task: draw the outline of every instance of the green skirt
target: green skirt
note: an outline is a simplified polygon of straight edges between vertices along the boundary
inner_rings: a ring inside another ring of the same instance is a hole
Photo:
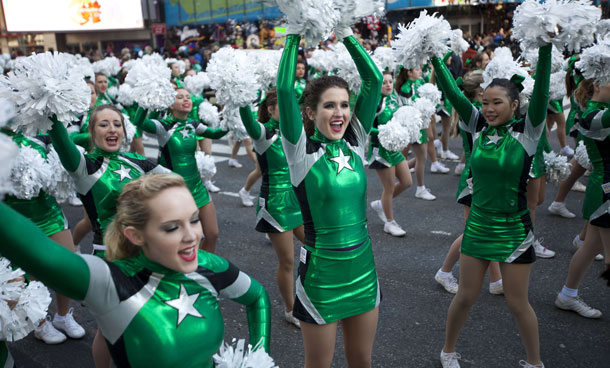
[[[466,161],[464,169],[461,174],[456,195],[457,202],[461,204],[465,205],[469,207],[471,206],[472,198],[472,185],[470,171],[470,164],[469,160]]]
[[[39,196],[29,200],[24,200],[11,196],[6,196],[5,203],[21,214],[26,217],[40,228],[47,237],[68,229],[68,222],[61,208],[54,197],[46,193],[42,192]]]
[[[610,216],[609,212],[610,208],[610,193],[606,194],[603,189],[602,185],[604,185],[604,174],[603,170],[598,170],[594,167],[589,177],[585,197],[583,204],[583,217],[591,223],[592,225],[605,228],[610,228]]]
[[[428,143],[429,140],[427,134],[427,129],[423,129],[421,130],[420,131],[421,135],[415,144],[423,144]]]
[[[390,151],[386,149],[381,146],[377,147],[369,147],[368,158],[369,164],[369,168],[374,169],[383,169],[393,167],[397,165],[401,162],[405,160],[404,155],[400,152]]]
[[[276,189],[270,188],[266,190],[262,189],[258,199],[256,231],[267,233],[279,233],[291,230],[303,224],[303,219],[301,213],[299,203],[293,188],[286,188]]]
[[[192,174],[187,175],[183,175],[183,177],[189,190],[190,190],[195,200],[197,207],[200,208],[206,205],[211,202],[210,196],[201,179],[201,177],[198,171],[194,170]]]
[[[551,100],[553,101],[549,101],[547,109],[547,114],[559,114],[564,112],[563,107],[562,100]]]

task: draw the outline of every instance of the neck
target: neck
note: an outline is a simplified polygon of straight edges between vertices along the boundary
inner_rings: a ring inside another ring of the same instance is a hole
[[[189,114],[189,112],[184,112],[172,111],[172,115],[177,119],[179,119],[183,120],[187,118]]]

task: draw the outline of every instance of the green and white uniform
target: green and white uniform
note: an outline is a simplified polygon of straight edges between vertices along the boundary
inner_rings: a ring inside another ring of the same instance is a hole
[[[179,119],[170,114],[166,119],[162,120],[136,118],[134,122],[146,132],[156,135],[159,143],[159,162],[160,164],[183,177],[196,202],[198,208],[205,206],[211,201],[210,197],[202,181],[197,166],[195,155],[197,148],[197,136],[214,139],[218,139],[224,136],[227,132],[222,130],[209,128],[198,121],[191,122],[186,119]]]
[[[261,188],[259,194],[257,209],[256,230],[265,233],[276,233],[288,231],[302,225],[303,221],[298,200],[291,184],[288,165],[282,146],[282,140],[279,130],[279,123],[272,118],[265,125],[255,121],[250,108],[247,106],[240,108],[240,116],[245,127],[253,142],[253,148],[257,155],[257,160],[261,170],[262,178]]]
[[[107,93],[109,92],[105,92],[105,93],[97,95],[96,102],[94,107],[107,104],[114,105],[116,104],[116,101]]]
[[[564,112],[563,107],[563,100],[552,100],[548,102],[547,114],[559,114]]]
[[[546,166],[544,160],[544,153],[550,153],[552,150],[548,141],[546,133],[546,123],[543,128],[543,131],[538,142],[537,150],[532,161],[531,169],[529,175],[532,178],[538,178],[542,177],[546,175]]]
[[[463,254],[488,260],[511,263],[531,263],[536,259],[532,245],[535,238],[527,205],[526,192],[527,182],[532,160],[544,127],[548,97],[550,73],[551,44],[540,48],[537,69],[538,73],[527,115],[523,120],[513,118],[501,126],[489,126],[481,113],[459,90],[453,78],[440,58],[433,58],[433,64],[437,74],[438,83],[462,118],[461,128],[473,136],[473,147],[470,160],[473,188],[471,212],[467,220],[461,250]]]
[[[384,148],[380,143],[378,136],[378,130],[379,126],[385,124],[392,119],[394,113],[399,107],[398,102],[394,93],[387,96],[383,96],[380,104],[378,110],[369,139],[370,143],[368,153],[368,158],[369,168],[374,169],[383,169],[395,166],[405,159],[401,152],[390,151]]]
[[[589,101],[586,108],[578,122],[575,126],[582,135],[593,170],[592,169],[587,186],[585,200],[583,204],[583,217],[588,220],[591,224],[599,227],[610,228],[610,111],[607,104],[595,101]]]
[[[413,101],[420,97],[417,94],[417,88],[422,85],[426,83],[423,79],[412,81],[414,80],[406,80],[400,89],[398,93],[398,97],[399,105],[402,106],[406,105],[407,103],[406,99],[410,99]],[[428,142],[427,129],[421,129],[420,131],[421,135],[416,144],[423,144]]]
[[[290,178],[300,204],[305,228],[305,245],[302,249],[296,283],[296,297],[293,314],[297,318],[308,323],[325,324],[370,311],[379,305],[380,295],[372,249],[367,227],[366,211],[367,207],[366,198],[367,180],[363,165],[366,140],[371,129],[380,97],[382,76],[368,54],[353,36],[346,37],[343,42],[354,60],[362,80],[362,85],[357,101],[354,113],[343,138],[335,141],[329,140],[318,131],[311,137],[306,136],[294,90],[295,69],[300,36],[291,34],[287,38],[279,68],[277,85],[282,141],[290,171]]]
[[[0,202],[0,235],[0,253],[51,288],[72,299],[82,301],[94,317],[108,345],[114,364],[119,367],[213,367],[212,355],[218,350],[224,336],[224,324],[219,305],[219,298],[229,298],[246,306],[251,345],[255,345],[260,341],[268,352],[270,332],[270,305],[267,293],[260,284],[223,258],[200,250],[198,254],[198,268],[194,272],[186,274],[171,270],[148,259],[142,253],[135,257],[109,262],[95,256],[74,254],[48,239],[29,221]]]
[[[303,103],[303,94],[305,90],[307,82],[305,78],[297,78],[294,85],[296,97],[299,104]]]
[[[460,116],[460,122],[458,125],[458,130],[462,140],[465,162],[464,168],[460,176],[456,197],[458,203],[462,204],[469,207],[471,206],[472,198],[472,192],[470,162],[471,155],[473,144],[473,135],[468,131],[460,128],[465,125]],[[481,109],[482,103],[478,101],[474,100],[469,102],[477,109]]]

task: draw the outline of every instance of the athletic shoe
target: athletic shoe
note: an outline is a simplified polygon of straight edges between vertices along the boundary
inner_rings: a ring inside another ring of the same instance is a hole
[[[450,169],[443,165],[441,162],[437,161],[431,164],[431,169],[430,169],[432,173],[440,173],[445,174],[449,172],[451,170]]]
[[[384,225],[384,232],[391,234],[392,236],[399,237],[406,235],[406,232],[399,226],[395,220],[394,220],[390,222],[386,222]]]
[[[490,294],[497,295],[502,295],[504,294],[503,287],[503,283],[498,284],[494,284],[490,283],[489,286],[489,290]]]
[[[562,310],[573,311],[586,318],[600,318],[602,315],[601,311],[593,308],[588,305],[578,296],[566,299],[565,299],[558,295],[555,301],[555,306]]]
[[[520,360],[519,363],[519,364],[521,367],[530,368],[543,368],[545,367],[543,363],[541,361],[541,363],[537,365],[533,365],[524,360]]]
[[[241,164],[235,159],[230,158],[228,161],[228,163],[229,167],[240,168],[244,165]]]
[[[85,330],[74,320],[73,315],[73,308],[70,308],[68,312],[63,319],[58,319],[58,315],[56,313],[53,321],[53,325],[56,329],[61,331],[65,333],[69,337],[73,339],[78,339],[82,338],[85,334]]]
[[[441,158],[447,160],[454,160],[452,161],[458,160],[461,158],[455,154],[451,151],[449,150],[446,151],[442,151],[441,154]]]
[[[216,193],[220,192],[220,188],[218,188],[211,180],[207,180],[202,183],[204,184],[209,193]]]
[[[443,368],[460,368],[460,367],[458,360],[462,358],[461,357],[459,353],[455,352],[451,353],[446,353],[442,351],[441,350],[440,357],[441,363]]]
[[[243,206],[248,207],[252,207],[255,205],[250,197],[249,192],[247,192],[243,187],[238,193],[239,196],[241,200]]]
[[[382,222],[386,223],[387,221],[387,219],[383,210],[383,208],[380,200],[376,200],[371,202],[370,203],[371,208],[375,211]]]
[[[431,200],[435,200],[437,198],[433,195],[432,195],[426,187],[422,187],[424,188],[417,188],[416,190],[415,197],[418,198],[431,201]]]
[[[536,239],[534,242],[534,249],[537,257],[542,258],[551,258],[555,256],[555,252],[549,249],[541,244],[541,239]]]
[[[448,292],[454,294],[456,294],[458,290],[458,285],[457,280],[453,275],[446,277],[442,276],[440,273],[440,268],[435,275],[435,280]]]
[[[290,323],[299,328],[300,328],[300,321],[293,316],[292,311],[288,312],[285,311],[284,316],[285,320]]]
[[[565,147],[561,148],[560,152],[560,155],[564,155],[565,156],[570,157],[574,156],[574,151],[570,146],[566,145]]]
[[[63,342],[68,338],[64,334],[57,330],[53,325],[49,316],[47,316],[43,324],[39,326],[35,329],[34,334],[35,338],[41,340],[47,344],[58,344]]]
[[[577,180],[574,185],[573,185],[571,189],[572,191],[583,192],[583,193],[586,192],[586,186],[579,181]]]
[[[552,214],[560,216],[566,218],[572,218],[576,217],[576,215],[568,210],[564,202],[554,202],[548,207],[548,211]]]
[[[576,235],[572,243],[575,248],[578,249],[584,244],[584,241],[580,239],[579,235]],[[603,254],[600,253],[595,256],[595,260],[598,261],[600,261],[604,259],[604,258]]]
[[[415,168],[414,167],[409,169],[410,173],[414,173],[415,172]]]
[[[463,163],[458,163],[460,164],[456,165],[454,172],[457,175],[461,175],[462,173],[465,168],[465,164]]]
[[[83,205],[81,200],[76,196],[75,196],[68,198],[68,201],[69,205],[77,207]]]

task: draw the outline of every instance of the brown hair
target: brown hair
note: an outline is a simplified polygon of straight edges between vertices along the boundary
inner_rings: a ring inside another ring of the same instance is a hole
[[[477,63],[482,63],[484,53],[485,55],[486,53],[489,58],[490,54],[485,51],[478,53],[472,57],[470,65],[471,69],[482,69],[482,67],[481,66],[477,66]]]
[[[94,140],[95,136],[95,125],[97,122],[98,115],[101,111],[109,109],[117,113],[119,116],[123,128],[124,140],[127,136],[125,125],[124,117],[121,111],[116,107],[112,105],[108,104],[104,104],[96,107],[91,113],[89,119],[89,123],[88,130],[92,144],[91,143],[92,149],[95,144]]]
[[[580,82],[575,92],[575,98],[577,102],[580,106],[584,108],[589,100],[591,99],[594,93],[594,86],[595,84],[593,79],[585,79]]]
[[[404,68],[402,68],[396,79],[395,86],[396,84],[396,92],[400,94],[401,94],[401,88],[403,85],[408,79],[408,69]]]
[[[303,103],[301,113],[305,131],[308,137],[314,134],[315,126],[314,121],[309,118],[306,113],[306,108],[309,107],[312,111],[316,111],[318,103],[320,102],[321,95],[329,88],[338,88],[345,89],[349,97],[350,92],[348,83],[342,78],[335,76],[323,76],[308,83],[303,94]]]
[[[464,75],[462,82],[462,86],[461,86],[465,96],[470,100],[474,99],[476,96],[476,91],[484,81],[483,74],[483,70],[473,70]]]
[[[187,188],[183,178],[176,174],[152,174],[143,176],[126,184],[118,198],[116,204],[116,213],[105,234],[104,241],[107,247],[106,258],[110,261],[137,256],[141,248],[133,244],[124,236],[123,232],[126,227],[130,226],[143,230],[150,218],[150,209],[147,203],[164,190],[171,188],[180,187]]]
[[[572,96],[573,93],[575,93],[577,86],[576,79],[584,79],[581,73],[578,69],[574,68],[571,72],[567,72],[566,75],[565,79],[566,91],[567,96]]]
[[[258,121],[262,123],[267,123],[271,119],[271,115],[268,111],[268,107],[276,108],[278,100],[277,95],[276,89],[274,88],[267,92],[263,101],[259,104],[257,113]]]

